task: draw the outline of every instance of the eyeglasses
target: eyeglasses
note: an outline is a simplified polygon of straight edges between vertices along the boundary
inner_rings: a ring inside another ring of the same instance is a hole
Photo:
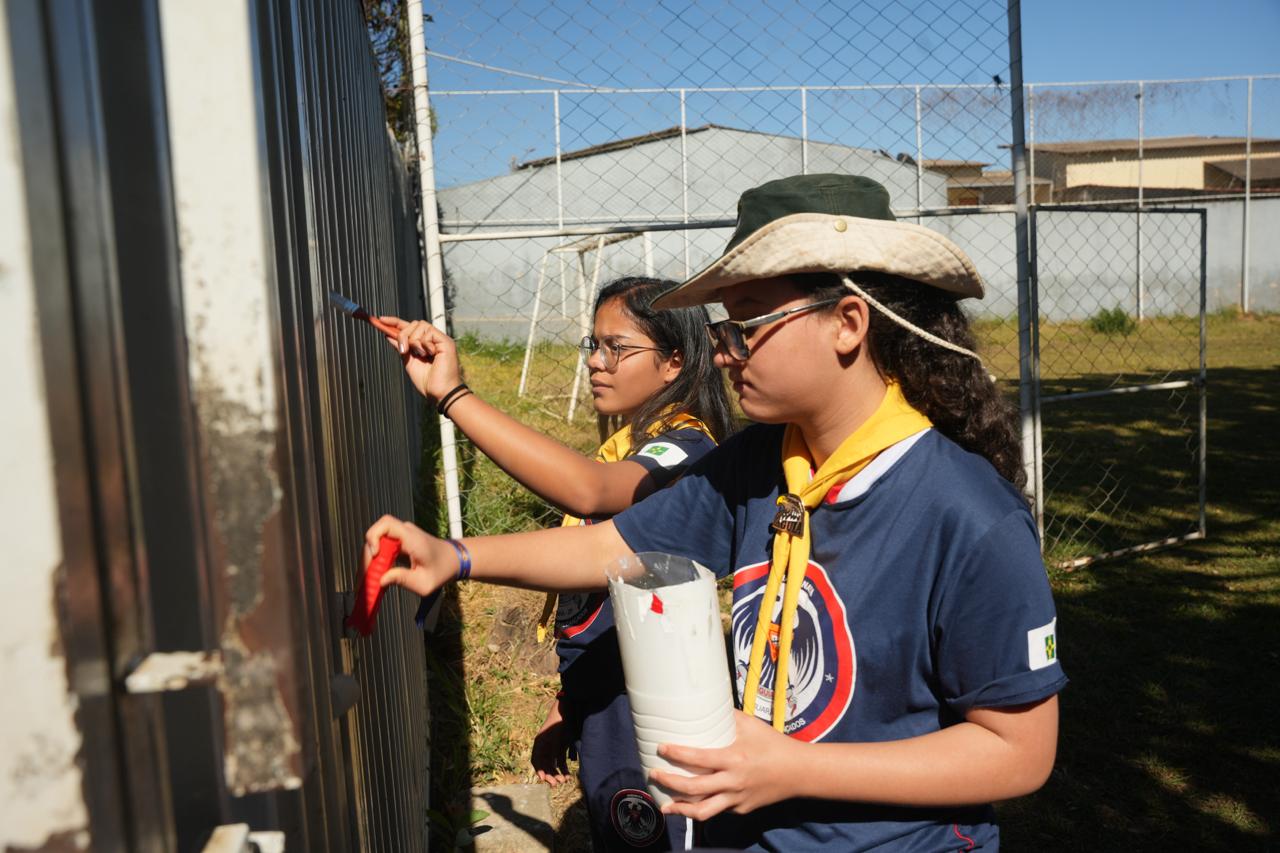
[[[729,319],[707,323],[706,327],[714,346],[723,350],[734,359],[740,361],[748,359],[751,353],[746,340],[745,331],[774,322],[788,316],[810,311],[833,304],[839,301],[839,297],[819,301],[741,321]]]
[[[598,341],[592,336],[583,336],[578,346],[584,360],[589,359],[598,349],[602,354],[605,370],[611,373],[616,370],[624,351],[644,351],[665,352],[664,348],[649,346],[622,344],[612,337],[607,337]]]

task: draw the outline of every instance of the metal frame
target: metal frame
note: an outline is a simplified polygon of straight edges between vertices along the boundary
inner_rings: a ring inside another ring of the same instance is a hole
[[[613,235],[597,235],[554,247],[546,251],[539,265],[532,310],[517,395],[524,396],[536,338],[536,325],[539,317],[542,290],[546,280],[546,269],[551,255],[576,254],[578,277],[578,316],[580,337],[589,334],[591,322],[589,314],[590,306],[598,289],[604,247],[642,236],[644,240],[647,271],[652,274],[651,248],[647,232],[627,232]],[[580,359],[575,368],[574,380],[565,420],[572,421],[576,408],[584,367]],[[596,252],[595,260],[589,286],[585,265],[585,254],[591,251]],[[563,274],[560,279],[561,291],[561,312],[568,317],[567,291]]]
[[[1054,395],[1042,394],[1040,371],[1041,363],[1039,344],[1039,312],[1035,313],[1034,349],[1030,362],[1033,372],[1033,396],[1032,407],[1037,455],[1037,478],[1033,492],[1037,522],[1042,538],[1044,534],[1044,462],[1041,449],[1042,407],[1046,404],[1068,404],[1074,401],[1194,387],[1198,389],[1197,529],[1192,533],[1164,538],[1058,562],[1059,568],[1078,568],[1101,562],[1158,550],[1205,538],[1207,531],[1206,505],[1207,495],[1207,214],[1206,208],[1144,207],[1131,204],[1095,204],[1091,205],[1038,205],[1031,208],[1031,264],[1035,295],[1039,294],[1039,263],[1037,233],[1038,216],[1042,213],[1143,212],[1149,215],[1181,214],[1198,216],[1200,232],[1199,257],[1198,370],[1194,379],[1149,383]]]

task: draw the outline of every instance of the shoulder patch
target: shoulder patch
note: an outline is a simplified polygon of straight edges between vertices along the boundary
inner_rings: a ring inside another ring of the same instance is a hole
[[[1028,644],[1028,662],[1030,670],[1038,670],[1059,663],[1056,636],[1056,618],[1048,624],[1027,632]]]
[[[639,451],[635,456],[652,458],[662,467],[667,468],[675,466],[688,458],[688,453],[676,444],[669,442],[652,442]]]

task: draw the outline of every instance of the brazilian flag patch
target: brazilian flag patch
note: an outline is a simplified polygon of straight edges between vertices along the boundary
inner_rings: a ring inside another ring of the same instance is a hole
[[[1028,631],[1028,665],[1031,670],[1037,670],[1058,663],[1058,650],[1056,636],[1056,618],[1048,624]]]
[[[636,455],[640,457],[647,457],[657,462],[660,468],[669,468],[682,462],[688,457],[688,453],[675,444],[668,442],[652,442],[641,449]]]

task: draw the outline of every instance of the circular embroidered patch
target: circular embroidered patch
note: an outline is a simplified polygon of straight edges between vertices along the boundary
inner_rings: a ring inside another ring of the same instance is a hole
[[[642,847],[652,844],[662,835],[665,825],[664,819],[655,802],[646,791],[628,788],[619,790],[611,800],[610,815],[614,829],[623,840],[635,847]]]

